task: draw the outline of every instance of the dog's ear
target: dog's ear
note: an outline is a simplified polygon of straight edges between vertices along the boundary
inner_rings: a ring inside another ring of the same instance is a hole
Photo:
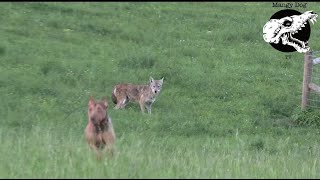
[[[150,75],[150,82],[151,84],[154,80]]]
[[[90,106],[96,103],[95,102],[95,101],[93,97],[91,96],[90,96],[88,104]]]
[[[162,77],[161,81],[160,79],[161,83],[163,83],[164,79],[164,77]]]
[[[103,99],[103,103],[107,109],[108,106],[107,97],[104,97]]]

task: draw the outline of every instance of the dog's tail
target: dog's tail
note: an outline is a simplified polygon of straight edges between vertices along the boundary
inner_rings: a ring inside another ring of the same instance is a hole
[[[112,93],[112,100],[114,104],[117,104],[117,99],[115,95],[116,91],[116,87],[114,87],[114,89]]]

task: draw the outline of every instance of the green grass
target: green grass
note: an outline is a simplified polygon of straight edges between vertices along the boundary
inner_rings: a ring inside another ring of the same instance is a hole
[[[0,178],[320,178],[319,112],[300,112],[301,89],[303,70],[303,54],[293,53],[291,59],[285,59],[285,53],[278,52],[262,39],[262,28],[271,15],[282,8],[272,8],[272,3],[252,2],[240,3],[230,2],[198,3],[156,2],[130,3],[126,2],[82,3],[63,2],[41,3],[13,3],[0,3],[0,113],[1,117],[0,126]],[[84,131],[87,121],[87,105],[90,94],[99,99],[107,95],[110,104],[109,113],[112,118],[117,138],[115,158],[98,162],[85,142]],[[138,105],[131,104],[124,110],[114,110],[111,95],[113,86],[119,82],[147,83],[150,75],[156,79],[165,78],[162,92],[153,106],[153,115],[142,115]],[[320,24],[314,23],[309,41],[312,49],[319,50]],[[307,9],[297,9],[302,12],[310,10],[320,13],[319,3],[308,3]],[[308,122],[316,122],[316,126],[309,126]]]

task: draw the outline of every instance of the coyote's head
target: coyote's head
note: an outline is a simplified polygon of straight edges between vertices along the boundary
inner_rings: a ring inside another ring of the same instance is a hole
[[[164,78],[163,78],[159,80],[154,80],[151,76],[150,79],[150,83],[149,85],[152,91],[152,93],[157,94],[159,94],[161,90]]]

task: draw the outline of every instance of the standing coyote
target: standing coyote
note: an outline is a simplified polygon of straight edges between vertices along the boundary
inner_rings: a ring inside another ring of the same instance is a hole
[[[106,148],[108,151],[110,156],[112,157],[113,153],[113,145],[115,141],[115,135],[111,119],[108,115],[107,109],[108,107],[107,99],[106,98],[102,101],[95,101],[91,96],[88,105],[88,123],[85,132],[87,142],[92,149],[97,153],[97,157],[100,161],[101,157],[101,151]]]
[[[146,107],[147,110],[150,115],[151,113],[151,107],[154,102],[156,98],[159,94],[161,90],[164,78],[163,78],[159,80],[154,80],[151,76],[150,79],[149,85],[137,85],[126,83],[119,84],[114,87],[112,95],[112,99],[115,104],[116,104],[115,109],[120,109],[125,107],[130,101],[139,103],[142,113],[144,113]]]

